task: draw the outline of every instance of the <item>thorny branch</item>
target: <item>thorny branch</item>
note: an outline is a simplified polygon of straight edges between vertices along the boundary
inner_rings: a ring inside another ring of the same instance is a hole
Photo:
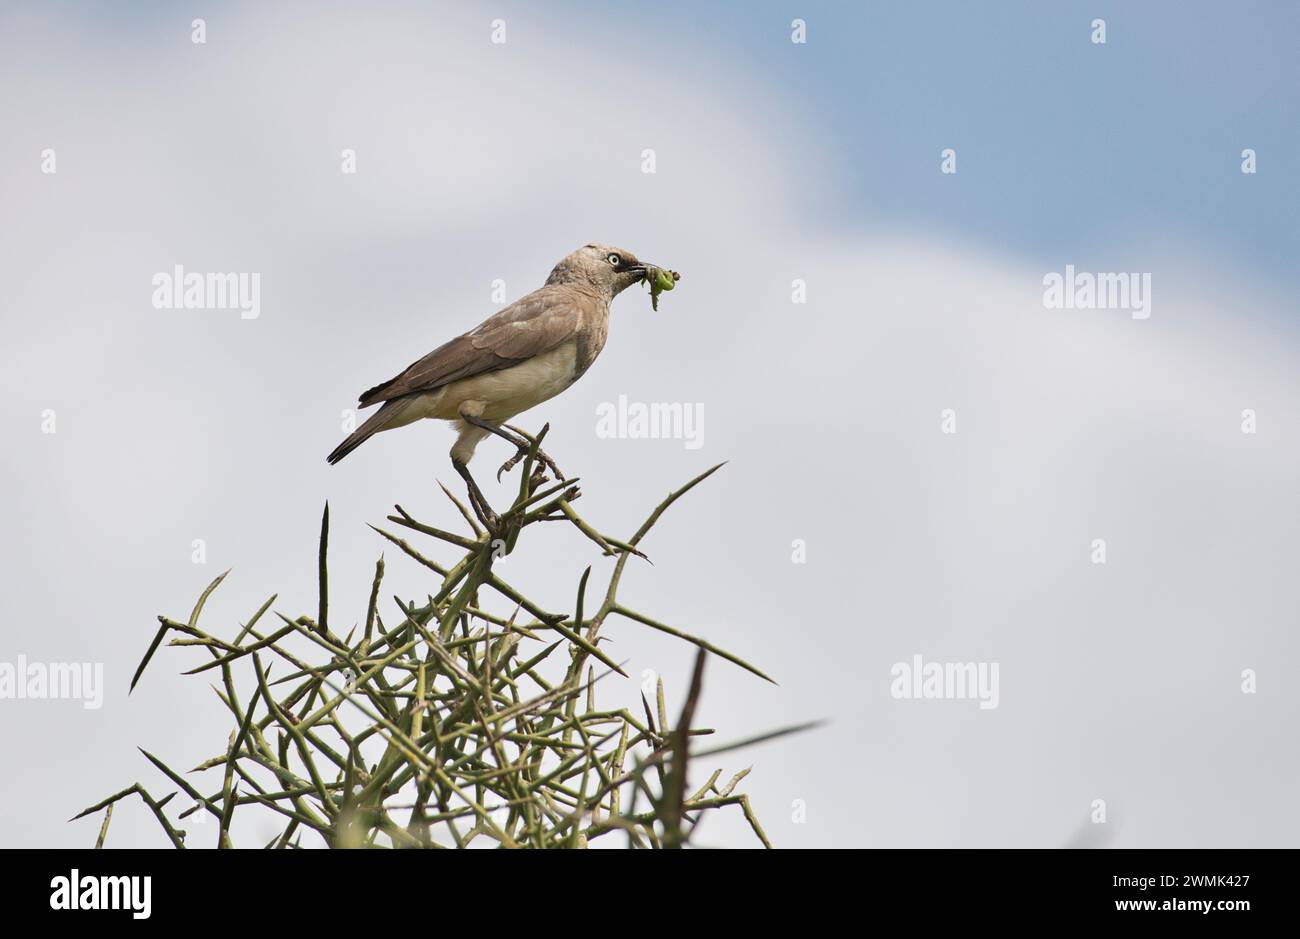
[[[444,486],[469,534],[457,534],[419,522],[398,505],[388,522],[463,553],[453,564],[439,563],[421,547],[378,527],[374,530],[439,580],[422,606],[394,598],[399,616],[387,627],[379,609],[385,561],[376,563],[364,628],[337,636],[329,618],[327,557],[330,509],[325,508],[319,539],[319,591],[316,618],[276,615],[282,624],[272,630],[260,625],[277,598],[272,595],[228,642],[199,627],[203,607],[226,573],[208,585],[185,623],[165,618],[131,681],[133,690],[160,645],[205,647],[211,659],[186,674],[219,673],[218,695],[235,725],[224,750],[183,775],[142,749],[145,758],[191,802],[172,822],[165,811],[176,792],[157,801],[138,783],[82,811],[76,819],[105,809],[97,847],[104,843],[115,802],[137,794],[151,810],[173,846],[186,846],[181,821],[216,819],[216,844],[226,848],[237,809],[255,806],[280,818],[284,827],[265,847],[298,848],[309,831],[328,847],[465,847],[479,839],[505,847],[582,847],[613,832],[624,832],[629,846],[684,847],[705,813],[738,806],[762,844],[770,846],[744,795],[732,793],[748,769],[719,786],[720,769],[695,791],[689,791],[690,741],[713,730],[693,727],[708,652],[770,681],[762,671],[711,643],[634,611],[617,599],[628,559],[646,559],[639,546],[666,509],[719,468],[713,467],[666,497],[626,542],[599,531],[573,510],[580,493],[573,478],[546,488],[536,463],[546,428],[530,441],[517,494],[494,539]],[[643,716],[597,706],[596,688],[609,674],[627,674],[600,649],[601,630],[612,613],[698,647],[692,681],[675,727],[669,726],[662,679]],[[493,571],[495,560],[516,550],[521,532],[541,521],[566,521],[616,563],[601,599],[593,610],[587,595],[591,567],[580,576],[573,613],[548,611]],[[215,770],[221,779],[208,793],[185,777]],[[241,699],[234,674],[251,669],[254,679]],[[514,610],[504,617],[486,609],[491,594]],[[763,740],[805,729],[805,724],[753,738]],[[643,796],[651,808],[636,810]]]

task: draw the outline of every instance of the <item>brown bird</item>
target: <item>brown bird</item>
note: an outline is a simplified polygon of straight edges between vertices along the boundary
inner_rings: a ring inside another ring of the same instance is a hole
[[[329,464],[336,463],[376,433],[428,418],[452,421],[459,434],[450,452],[453,467],[465,480],[474,511],[492,529],[499,523],[467,467],[478,443],[491,433],[510,441],[520,452],[501,468],[508,471],[528,449],[529,441],[500,426],[503,422],[567,389],[588,369],[602,349],[607,339],[610,302],[621,292],[659,270],[638,260],[630,251],[590,243],[564,258],[554,267],[544,285],[410,365],[397,376],[361,394],[360,407],[383,404],[327,457]],[[544,460],[560,476],[552,460]]]

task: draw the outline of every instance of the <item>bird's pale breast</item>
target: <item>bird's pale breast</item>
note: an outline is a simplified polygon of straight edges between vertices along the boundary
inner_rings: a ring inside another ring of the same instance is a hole
[[[558,394],[572,384],[577,378],[578,353],[576,341],[571,341],[509,368],[484,373],[454,382],[429,395],[422,416],[440,419],[456,419],[463,403],[470,402],[483,403],[482,418],[495,422],[506,420]]]

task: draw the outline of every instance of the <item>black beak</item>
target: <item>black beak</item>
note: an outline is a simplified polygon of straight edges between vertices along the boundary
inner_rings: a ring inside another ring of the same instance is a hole
[[[669,271],[669,269],[656,265],[650,264],[646,262],[637,262],[637,264],[628,269],[645,277],[648,270],[652,268],[664,271],[672,276],[674,282],[680,281],[681,277],[677,272]]]

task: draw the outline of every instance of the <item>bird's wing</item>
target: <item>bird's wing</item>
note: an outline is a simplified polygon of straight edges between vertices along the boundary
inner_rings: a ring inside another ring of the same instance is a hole
[[[432,391],[459,379],[506,368],[555,348],[576,335],[583,321],[581,304],[586,298],[560,285],[548,285],[505,307],[471,331],[446,343],[412,364],[397,376],[363,393],[359,400],[362,407],[416,393]]]

